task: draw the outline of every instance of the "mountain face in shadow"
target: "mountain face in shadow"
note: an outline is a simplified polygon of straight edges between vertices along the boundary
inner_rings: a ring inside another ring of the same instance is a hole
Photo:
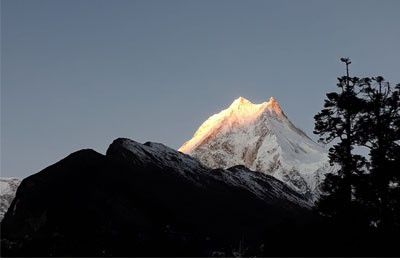
[[[307,200],[280,181],[270,176],[248,170],[243,166],[237,166],[227,169],[211,169],[189,156],[157,143],[140,144],[130,140],[121,138],[112,142],[105,156],[92,150],[80,150],[38,173],[24,179],[18,189],[16,195],[1,224],[2,240],[2,256],[7,257],[189,257],[230,256],[311,256],[306,237],[311,239],[321,220],[312,210]]]

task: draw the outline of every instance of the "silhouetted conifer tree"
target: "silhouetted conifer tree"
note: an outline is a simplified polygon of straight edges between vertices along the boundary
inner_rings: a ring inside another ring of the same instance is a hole
[[[381,77],[359,79],[355,77],[349,77],[348,67],[350,59],[341,59],[346,65],[346,75],[338,79],[339,91],[328,93],[322,111],[315,116],[316,123],[314,133],[318,134],[323,143],[335,143],[329,151],[330,162],[339,166],[339,172],[328,173],[322,187],[323,194],[317,204],[318,210],[330,220],[333,225],[327,230],[340,238],[339,250],[364,250],[366,246],[370,252],[383,253],[382,248],[393,253],[393,248],[397,247],[398,241],[392,238],[400,236],[400,84],[393,87]],[[354,147],[365,147],[369,149],[369,160],[354,152]]]
[[[369,173],[363,182],[359,183],[359,196],[363,203],[369,210],[370,223],[377,228],[385,230],[392,230],[400,227],[400,169],[399,165],[400,155],[400,148],[396,141],[400,139],[400,86],[398,85],[393,89],[388,82],[385,82],[382,76],[371,78],[365,78],[360,81],[364,103],[362,114],[358,122],[359,128],[363,130],[359,144],[369,148],[370,162]]]
[[[338,92],[328,93],[325,102],[323,110],[314,117],[316,121],[314,133],[320,136],[319,140],[324,143],[337,142],[329,151],[329,156],[331,164],[337,164],[341,167],[337,173],[328,173],[322,188],[323,193],[317,205],[318,209],[326,216],[333,218],[338,223],[352,225],[355,213],[361,212],[357,210],[357,202],[355,199],[355,188],[358,178],[363,172],[363,167],[366,161],[362,156],[351,153],[355,144],[360,143],[360,130],[358,122],[360,116],[360,112],[364,105],[363,100],[358,97],[359,93],[359,78],[353,77],[349,77],[348,66],[351,62],[348,58],[344,59],[342,57],[341,61],[346,63],[346,75],[338,79]],[[359,219],[354,222],[361,222]]]
[[[336,142],[329,151],[330,163],[340,165],[338,173],[328,173],[322,187],[323,194],[317,204],[319,211],[330,218],[337,224],[355,227],[357,222],[360,230],[374,229],[385,233],[395,230],[400,231],[400,83],[393,88],[383,77],[365,78],[349,77],[348,66],[351,62],[347,57],[340,60],[346,64],[346,75],[338,79],[339,91],[327,94],[323,110],[315,116],[316,123],[314,132],[320,136],[320,141],[327,143]],[[369,149],[369,162],[363,156],[355,154],[352,149],[357,146],[363,146]]]

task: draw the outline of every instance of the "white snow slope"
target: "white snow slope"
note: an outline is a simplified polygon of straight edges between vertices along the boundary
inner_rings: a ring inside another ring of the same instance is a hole
[[[15,196],[16,191],[18,187],[21,182],[21,180],[16,178],[6,178],[2,177],[1,179],[0,177],[0,221],[3,219],[4,215],[8,209],[11,204],[11,203]]]
[[[328,154],[325,149],[313,141],[302,131],[293,125],[284,113],[275,99],[271,97],[269,101],[261,104],[254,104],[241,97],[233,102],[230,107],[212,116],[201,125],[192,138],[181,146],[178,150],[196,158],[206,165],[212,168],[227,168],[237,165],[244,165],[252,170],[269,174],[282,181],[300,193],[313,200],[319,195],[319,186],[324,177],[325,173],[333,170],[328,161]]]

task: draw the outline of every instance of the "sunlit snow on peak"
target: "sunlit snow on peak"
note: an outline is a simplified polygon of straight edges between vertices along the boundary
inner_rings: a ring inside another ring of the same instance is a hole
[[[191,151],[214,133],[219,131],[223,128],[228,128],[232,126],[238,127],[249,124],[257,120],[266,110],[269,116],[276,116],[286,118],[283,112],[275,98],[271,97],[268,102],[264,102],[260,104],[255,104],[243,97],[239,97],[233,101],[233,103],[226,109],[217,114],[214,115],[209,118],[200,126],[191,139],[183,144],[178,150],[187,154]]]
[[[231,115],[235,114],[239,114],[239,116],[243,119],[248,118],[252,118],[261,112],[266,107],[268,103],[266,102],[265,102],[261,104],[254,104],[250,101],[242,97],[237,98],[239,99],[234,100],[234,101],[227,110],[229,111]]]
[[[268,106],[272,109],[276,111],[278,111],[282,113],[283,113],[283,112],[280,106],[274,97],[271,97],[269,101],[268,102]]]
[[[253,106],[254,104],[250,101],[243,97],[238,97],[240,98],[235,99],[231,105],[230,107],[245,106]]]
[[[227,168],[237,165],[244,165],[252,170],[269,174],[283,181],[297,191],[313,199],[318,192],[318,187],[329,165],[327,152],[293,124],[285,115],[277,101],[272,96],[267,103],[255,104],[243,97],[239,97],[226,109],[210,117],[200,126],[191,139],[182,145],[178,150],[196,158],[209,167],[214,168]]]

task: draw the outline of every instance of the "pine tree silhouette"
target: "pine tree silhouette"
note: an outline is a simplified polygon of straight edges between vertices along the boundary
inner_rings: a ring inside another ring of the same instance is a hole
[[[363,168],[365,164],[365,158],[359,155],[353,154],[354,145],[360,142],[360,131],[358,122],[363,105],[363,100],[358,97],[359,91],[358,87],[359,83],[359,78],[349,76],[349,69],[350,59],[346,58],[340,60],[346,64],[346,76],[338,78],[338,84],[339,92],[328,93],[325,102],[323,110],[314,117],[316,122],[314,133],[320,136],[319,140],[324,143],[338,142],[329,149],[329,156],[331,164],[337,164],[341,167],[337,173],[328,173],[325,181],[322,187],[323,194],[317,204],[318,208],[322,214],[332,219],[341,225],[345,225],[354,226],[354,223],[360,223],[356,216],[358,212],[358,203],[355,199],[355,187],[358,180],[358,176],[364,174]]]
[[[400,184],[400,171],[399,164],[400,152],[399,145],[395,142],[400,139],[400,100],[399,85],[393,89],[388,82],[385,82],[383,77],[379,76],[372,78],[365,78],[361,80],[362,93],[365,104],[361,119],[359,122],[360,126],[364,131],[360,145],[367,147],[370,152],[370,173],[360,187],[361,192],[360,194],[364,204],[368,207],[370,214],[371,221],[376,228],[387,230],[399,229],[399,224],[400,198],[399,194]]]
[[[334,143],[329,152],[330,163],[340,165],[340,170],[336,173],[328,173],[322,187],[323,194],[317,204],[317,208],[322,215],[326,216],[330,224],[329,231],[336,235],[341,236],[339,248],[343,251],[349,250],[354,253],[367,251],[375,255],[394,254],[397,240],[391,238],[400,236],[400,83],[393,88],[383,77],[364,78],[350,77],[348,67],[351,62],[347,57],[340,60],[346,64],[346,75],[338,79],[339,92],[328,93],[322,110],[315,117],[315,126],[314,133],[318,134],[322,143]],[[369,150],[369,159],[354,152],[355,147],[363,147]]]

